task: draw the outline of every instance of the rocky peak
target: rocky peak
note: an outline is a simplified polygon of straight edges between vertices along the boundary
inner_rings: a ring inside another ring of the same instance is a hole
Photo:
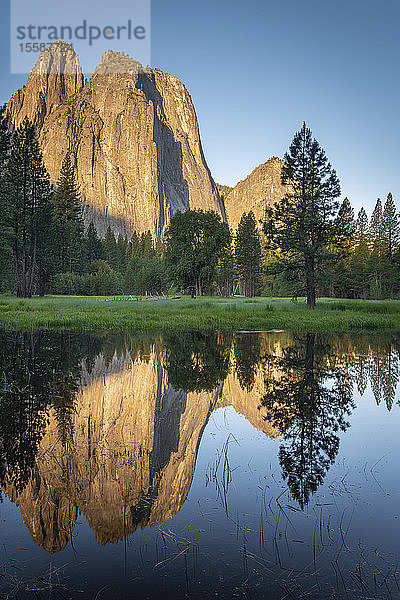
[[[57,41],[43,51],[31,72],[25,87],[17,92],[9,101],[7,109],[14,126],[19,126],[25,117],[32,121],[39,129],[43,126],[46,117],[54,107],[62,103],[68,98],[82,89],[84,84],[84,79],[78,57],[70,44],[62,41]]]
[[[278,202],[285,194],[287,190],[286,186],[282,185],[281,177],[282,173],[283,161],[277,157],[272,157],[271,159],[255,168],[249,176],[244,180],[239,182],[225,198],[225,206],[228,222],[231,228],[236,229],[243,213],[253,211],[258,223],[263,219],[266,207]]]
[[[63,41],[60,40],[55,42],[41,53],[37,62],[30,74],[42,75],[46,76],[51,75],[64,75],[81,76],[82,72],[78,56],[71,45]],[[83,81],[80,81],[80,88],[83,84]]]
[[[108,50],[103,55],[100,64],[95,70],[95,74],[136,74],[143,70],[141,63],[133,59],[124,53]]]

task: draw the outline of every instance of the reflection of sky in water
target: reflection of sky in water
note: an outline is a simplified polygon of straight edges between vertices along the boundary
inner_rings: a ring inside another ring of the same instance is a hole
[[[155,462],[154,495],[148,494],[149,502],[164,501],[163,512],[168,511],[168,491],[177,513],[165,522],[138,529],[124,540],[104,545],[98,543],[83,514],[78,513],[72,539],[63,550],[52,555],[35,545],[18,508],[6,495],[0,507],[1,563],[5,565],[8,589],[12,588],[11,576],[28,580],[45,574],[40,584],[43,593],[49,593],[49,581],[61,586],[59,590],[81,598],[78,590],[84,589],[88,597],[94,597],[100,589],[99,598],[129,597],[132,593],[151,598],[182,596],[188,592],[194,597],[213,597],[217,590],[219,597],[256,597],[284,598],[286,594],[308,593],[310,598],[328,598],[334,589],[338,596],[385,598],[394,583],[393,574],[397,560],[400,525],[398,467],[399,404],[397,395],[390,412],[383,401],[377,405],[369,382],[363,396],[353,387],[355,407],[347,418],[350,424],[347,430],[339,433],[340,443],[337,455],[318,488],[301,512],[282,476],[278,453],[285,437],[270,438],[256,426],[254,404],[262,379],[257,375],[252,390],[246,391],[237,385],[233,355],[230,359],[231,372],[216,392],[189,392],[185,405],[181,392],[168,388],[163,362],[166,354],[162,344],[158,344],[159,354],[144,353],[148,360],[159,360],[153,379],[149,376],[140,392],[146,395],[146,386],[156,386],[160,393],[157,412],[165,422],[157,425],[157,443],[164,446],[159,473]],[[197,413],[184,413],[207,405],[205,393],[215,409],[200,416],[192,448],[197,454],[192,484],[185,500],[191,474],[183,471],[188,456],[180,455],[176,434],[182,442],[192,418],[199,418]],[[279,345],[276,335],[271,344],[264,337],[260,345],[260,354],[266,351],[279,353],[291,343],[290,336]],[[117,368],[108,368],[103,380],[104,390],[111,389],[111,378],[120,376]],[[173,456],[173,488],[169,490],[163,474]],[[357,364],[357,338],[353,339],[351,363]],[[388,371],[381,367],[380,376],[388,384]],[[120,370],[130,369],[120,357]],[[21,587],[20,597],[31,597]],[[332,344],[331,353],[337,352],[337,345]],[[179,348],[168,356],[179,356]],[[50,501],[44,493],[40,502]],[[169,432],[176,437],[168,442]]]

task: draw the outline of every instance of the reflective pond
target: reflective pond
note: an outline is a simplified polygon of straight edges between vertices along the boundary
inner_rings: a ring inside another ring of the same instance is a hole
[[[2,492],[0,508],[0,593],[9,598],[90,598],[97,600],[116,598],[248,598],[278,600],[293,598],[400,599],[400,484],[399,480],[400,420],[400,335],[370,336],[242,332],[234,333],[179,333],[160,336],[88,335],[46,332],[1,334],[0,339],[0,481]]]

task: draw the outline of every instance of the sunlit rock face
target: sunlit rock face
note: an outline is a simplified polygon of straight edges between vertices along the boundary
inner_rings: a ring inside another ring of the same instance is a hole
[[[46,119],[55,108],[64,102],[68,98],[81,91],[84,85],[84,79],[78,57],[72,47],[64,42],[57,42],[42,52],[35,66],[31,72],[26,85],[21,89],[10,99],[7,108],[14,126],[19,126],[26,117],[35,124],[40,132]]]
[[[239,223],[243,213],[253,212],[257,221],[260,226],[260,222],[264,217],[265,209],[282,199],[287,191],[287,187],[283,185],[281,180],[283,161],[276,157],[273,157],[266,162],[256,167],[248,177],[244,180],[239,182],[225,198],[225,207],[227,219],[231,228],[236,229]]]
[[[149,231],[156,237],[162,233],[172,213],[189,209],[213,210],[224,217],[224,208],[204,157],[195,110],[190,96],[183,84],[176,78],[157,69],[144,68],[136,61],[120,53],[109,51],[104,54],[100,64],[88,82],[84,82],[78,58],[70,45],[64,42],[56,42],[42,53],[24,88],[18,91],[8,103],[8,111],[13,125],[18,126],[26,116],[36,124],[46,166],[54,183],[58,179],[63,158],[68,150],[72,150],[83,201],[85,225],[93,222],[101,235],[111,226],[115,233],[128,234]]]

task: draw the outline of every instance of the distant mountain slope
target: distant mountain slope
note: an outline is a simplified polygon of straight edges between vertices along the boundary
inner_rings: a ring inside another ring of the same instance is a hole
[[[239,182],[224,199],[227,218],[229,224],[231,228],[236,229],[243,213],[252,210],[258,222],[263,218],[266,207],[278,201],[285,195],[286,187],[281,184],[281,176],[283,161],[276,157],[272,157],[271,159],[255,168],[249,176],[244,180]]]

